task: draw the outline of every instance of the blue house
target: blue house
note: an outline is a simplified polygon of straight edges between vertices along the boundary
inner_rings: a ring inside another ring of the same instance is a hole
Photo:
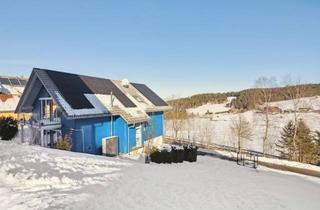
[[[93,77],[73,74],[50,70],[34,68],[16,109],[16,113],[32,113],[32,124],[36,131],[33,142],[45,147],[54,147],[61,137],[67,135],[71,137],[73,151],[94,154],[102,154],[102,139],[110,137],[118,137],[118,154],[128,153],[137,148],[141,148],[147,140],[159,138],[163,135],[164,125],[164,111],[170,109],[167,103],[154,92],[144,84],[132,83],[125,79],[121,81]]]

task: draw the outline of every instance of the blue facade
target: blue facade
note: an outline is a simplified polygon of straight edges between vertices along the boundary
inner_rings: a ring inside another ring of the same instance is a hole
[[[144,122],[142,125],[142,141],[143,143],[149,139],[147,138],[154,138],[160,136],[162,136],[164,132],[164,113],[162,112],[151,112],[153,113],[148,113],[151,119],[150,118],[149,122]]]
[[[83,152],[91,154],[102,154],[102,139],[106,137],[110,137],[112,132],[111,129],[111,117],[88,118],[80,119],[73,119],[69,120],[62,116],[62,135],[71,135],[73,145],[72,150],[78,152]]]
[[[67,119],[62,113],[61,118],[61,131],[63,136],[70,135],[72,142],[72,151],[93,154],[102,154],[102,139],[106,137],[115,136],[119,137],[119,153],[121,154],[130,152],[136,145],[136,124],[128,124],[121,116],[111,116],[91,118],[75,119]],[[148,126],[152,127],[153,138],[155,137],[163,135],[163,122],[164,124],[163,112],[147,113],[152,118],[148,123],[144,122],[141,127],[142,127],[141,133],[142,137],[142,145],[147,139],[146,130]],[[41,112],[40,100],[36,100],[33,105],[33,114],[35,119],[38,120]],[[43,87],[39,93],[37,98],[46,97],[51,97]]]

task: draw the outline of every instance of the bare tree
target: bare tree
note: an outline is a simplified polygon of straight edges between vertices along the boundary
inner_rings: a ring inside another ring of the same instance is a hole
[[[293,120],[294,126],[294,133],[292,141],[294,149],[293,158],[294,159],[296,159],[297,155],[296,153],[297,149],[297,144],[296,140],[297,136],[297,129],[299,118],[299,109],[301,106],[302,100],[300,100],[304,97],[305,91],[306,86],[302,85],[300,79],[295,80],[292,80],[290,76],[287,76],[285,80],[284,81],[285,90],[283,94],[284,94],[286,100],[290,100],[292,104],[292,110],[294,117],[294,122]]]
[[[241,151],[243,148],[243,144],[245,140],[249,140],[252,136],[252,128],[250,124],[245,118],[245,117],[240,114],[238,114],[238,117],[232,121],[230,128],[233,135],[237,140],[237,144],[238,152],[241,153]]]
[[[178,137],[179,132],[181,132],[184,126],[185,122],[183,122],[187,119],[187,115],[186,110],[177,104],[172,104],[172,109],[166,113],[166,119],[170,120],[173,132],[174,132],[174,138],[177,139]]]
[[[189,142],[190,143],[194,143],[195,130],[196,120],[194,115],[193,114],[189,114],[187,117],[187,119],[185,121],[186,125],[185,126],[187,133],[187,138]]]
[[[143,151],[146,155],[146,159],[145,162],[148,163],[150,162],[150,158],[149,156],[151,155],[153,148],[153,139],[156,135],[156,129],[155,124],[151,121],[153,120],[150,120],[143,125],[144,127],[142,131],[144,136],[146,140],[145,144],[144,142],[144,147]]]
[[[257,88],[257,92],[258,94],[257,99],[259,100],[259,104],[263,104],[263,111],[265,118],[265,126],[263,140],[263,151],[264,155],[266,153],[269,146],[269,137],[270,119],[269,115],[270,103],[272,99],[272,97],[274,93],[274,88],[276,85],[276,79],[273,77],[263,77],[265,76],[258,78],[255,83],[255,87]]]
[[[207,119],[205,119],[205,121],[202,127],[201,126],[201,131],[200,131],[203,135],[202,140],[206,147],[207,148],[209,148],[210,144],[212,141],[212,132],[213,130],[211,121]]]

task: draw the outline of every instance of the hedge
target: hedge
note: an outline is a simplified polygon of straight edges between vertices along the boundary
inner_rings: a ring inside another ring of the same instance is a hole
[[[195,162],[197,161],[197,147],[192,145],[188,145],[182,146],[174,145],[170,146],[166,145],[160,148],[154,149],[150,156],[151,161],[159,164],[162,163],[180,163],[184,161]]]

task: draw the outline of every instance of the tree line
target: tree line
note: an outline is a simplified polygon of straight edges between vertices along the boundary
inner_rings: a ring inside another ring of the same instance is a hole
[[[172,106],[178,106],[183,109],[193,108],[209,103],[223,103],[227,101],[227,97],[237,97],[232,103],[233,107],[242,110],[251,110],[256,108],[261,105],[262,101],[265,101],[261,98],[264,97],[260,94],[261,90],[260,86],[255,88],[247,89],[238,92],[214,93],[197,94],[190,97],[168,100],[168,103]],[[285,100],[289,100],[290,98],[287,93],[294,87],[298,86],[302,89],[304,89],[304,97],[310,97],[320,95],[320,84],[300,84],[298,85],[287,85],[283,87],[273,87],[267,88],[272,91],[272,95],[270,99],[270,102]]]

